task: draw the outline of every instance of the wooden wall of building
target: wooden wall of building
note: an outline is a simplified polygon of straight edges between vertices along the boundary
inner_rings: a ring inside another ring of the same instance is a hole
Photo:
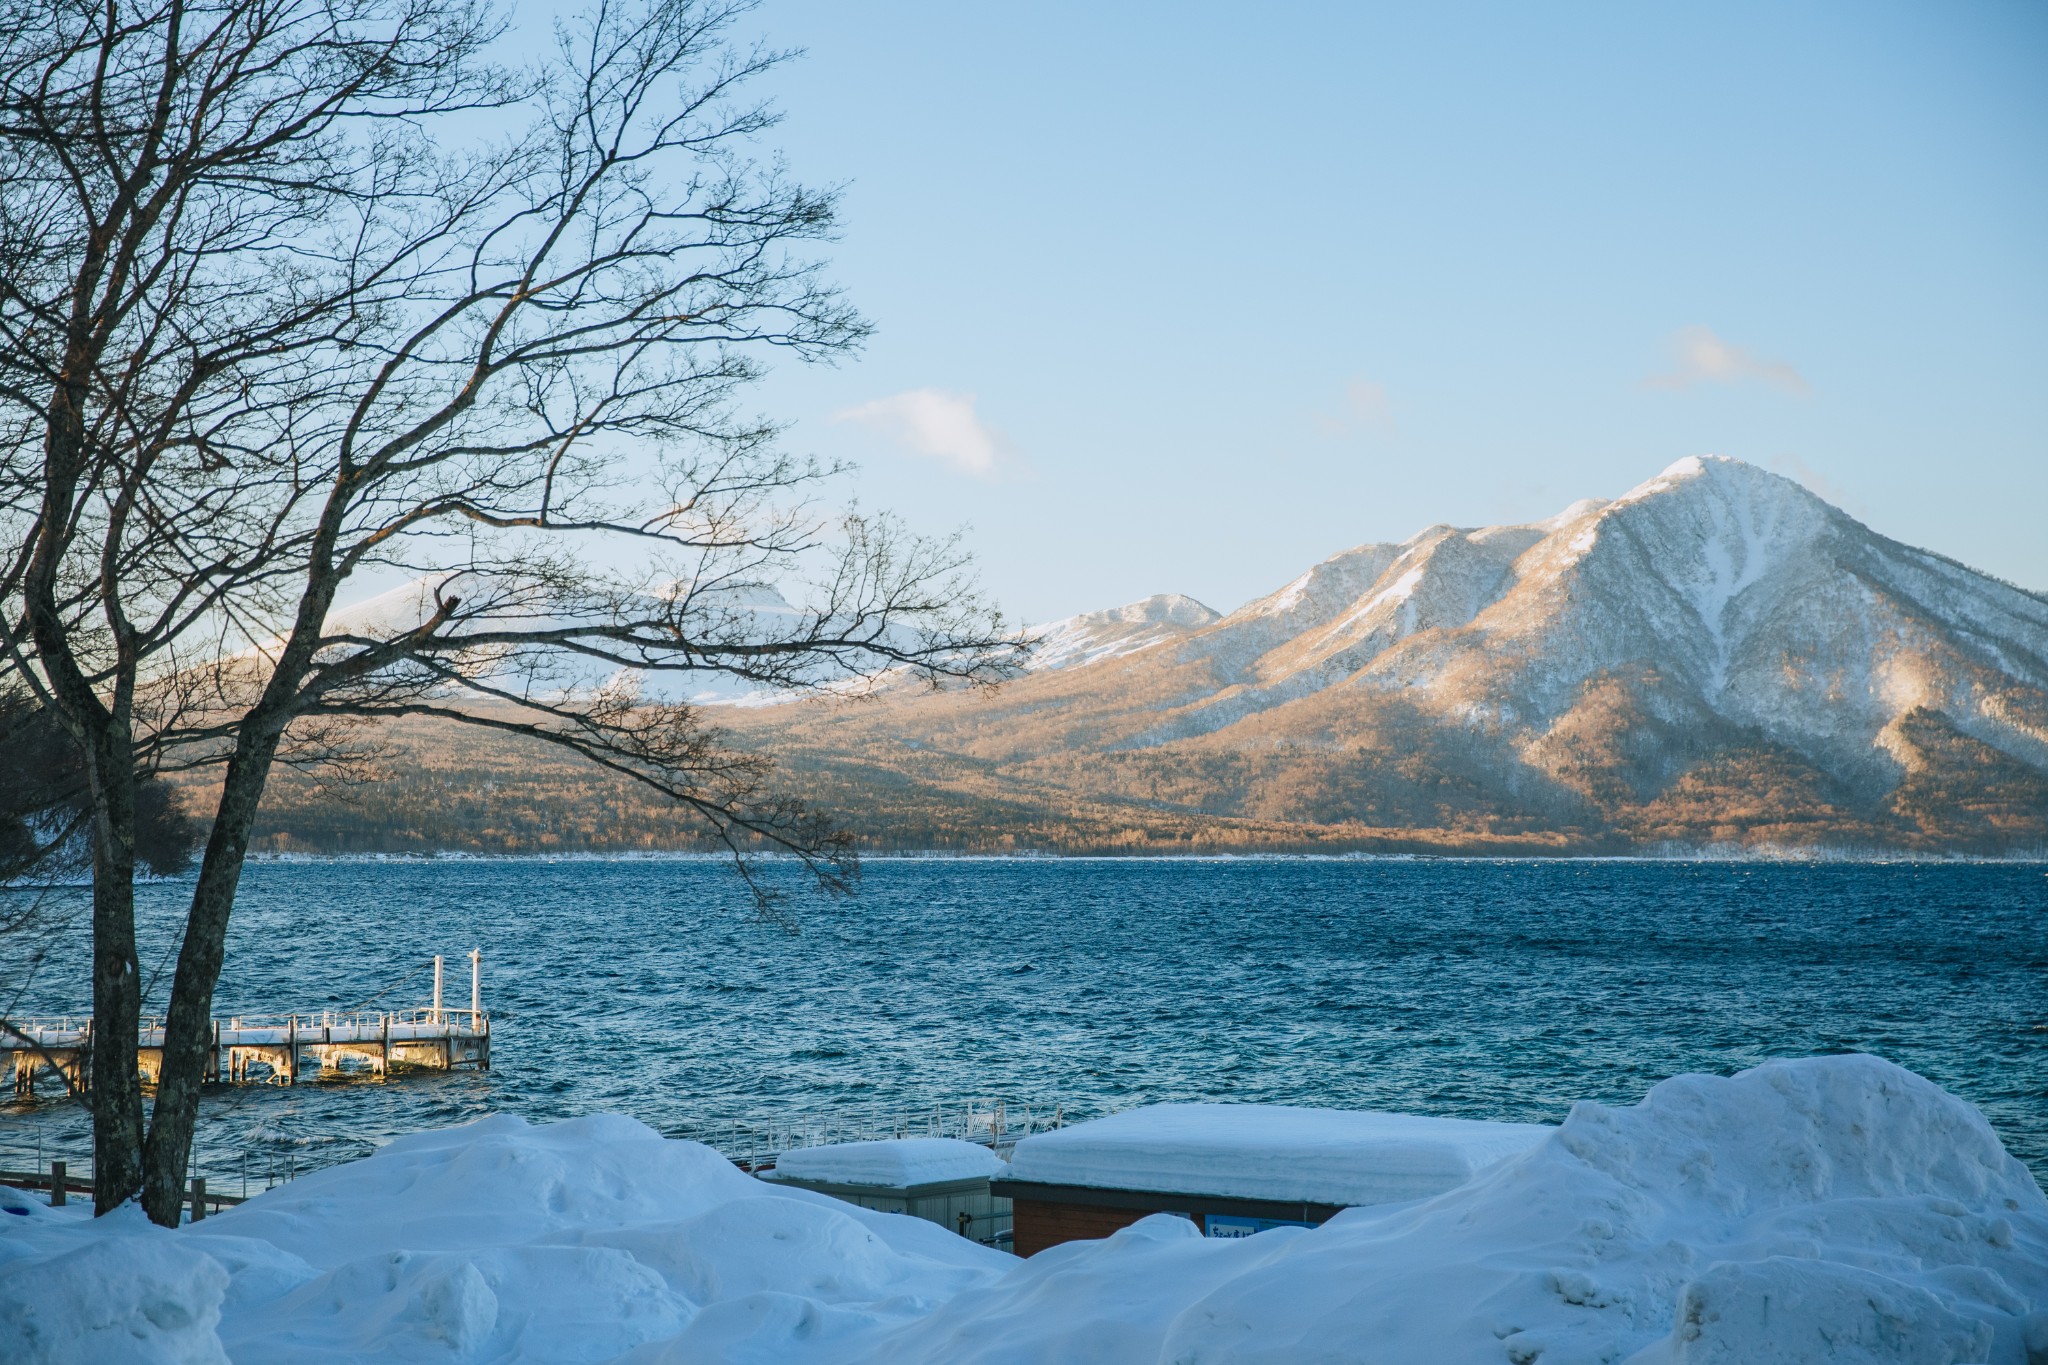
[[[1013,1202],[1013,1251],[1020,1256],[1030,1256],[1043,1249],[1069,1241],[1105,1238],[1160,1209],[1122,1208],[1016,1198]]]

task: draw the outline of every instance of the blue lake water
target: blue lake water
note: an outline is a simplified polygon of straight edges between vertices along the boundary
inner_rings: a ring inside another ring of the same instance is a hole
[[[595,1111],[624,1111],[671,1133],[710,1137],[748,1117],[919,1110],[985,1095],[1060,1106],[1072,1117],[1168,1098],[1261,1101],[1555,1121],[1579,1098],[1631,1103],[1656,1081],[1683,1071],[1731,1072],[1770,1058],[1855,1049],[1876,1052],[1924,1074],[1982,1108],[2012,1150],[2048,1184],[2048,870],[2038,865],[1328,860],[875,860],[857,899],[802,907],[798,936],[756,920],[733,874],[714,860],[456,860],[263,862],[248,869],[215,1012],[251,1014],[353,1007],[440,951],[448,956],[449,1004],[467,1004],[467,949],[485,950],[484,1004],[494,1015],[493,1070],[295,1087],[220,1087],[206,1100],[199,1165],[228,1193],[237,1171],[335,1159],[393,1134],[504,1109],[541,1120]],[[0,1160],[87,1153],[77,1107],[48,1098],[0,1106]],[[57,950],[29,984],[17,1011],[83,1009],[86,958],[81,944]],[[159,967],[186,888],[172,883],[145,889],[145,974]],[[422,971],[376,1004],[420,1004],[429,986]]]

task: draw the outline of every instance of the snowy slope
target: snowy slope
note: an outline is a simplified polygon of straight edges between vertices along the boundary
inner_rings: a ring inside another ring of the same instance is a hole
[[[1068,668],[1126,655],[1170,641],[1179,640],[1221,619],[1218,613],[1191,598],[1175,594],[1156,595],[1122,607],[1070,616],[1032,629],[1026,633],[1037,643],[1026,669],[1036,671]]]
[[[397,1140],[372,1157],[297,1180],[220,1217],[172,1233],[124,1212],[99,1221],[0,1189],[0,1358],[11,1365],[442,1362],[520,1365],[1354,1365],[2035,1365],[2048,1356],[2048,1199],[1972,1106],[1874,1056],[1831,1056],[1773,1062],[1733,1077],[1684,1076],[1659,1084],[1632,1108],[1583,1103],[1539,1141],[1435,1197],[1346,1211],[1321,1227],[1208,1240],[1186,1218],[1156,1214],[1104,1241],[1069,1243],[1020,1262],[927,1223],[752,1180],[711,1150],[608,1116],[532,1128],[510,1115]]]
[[[1367,545],[1336,556],[1167,650],[1178,664],[1199,663],[1217,683],[1208,695],[1162,713],[1140,742],[1154,744],[1217,731],[1322,693],[1392,694],[1453,724],[1502,729],[1533,746],[1574,709],[1589,683],[1622,670],[1655,669],[1665,704],[1758,733],[1845,779],[1881,784],[1898,778],[1896,725],[1918,707],[1942,713],[1962,732],[2032,767],[2048,769],[2048,600],[1878,535],[1793,482],[1734,460],[1689,457],[1612,502],[1581,501],[1545,523],[1464,530],[1438,525],[1399,545]],[[1097,665],[1097,684],[1108,693],[1144,680],[1114,675],[1113,661]]]

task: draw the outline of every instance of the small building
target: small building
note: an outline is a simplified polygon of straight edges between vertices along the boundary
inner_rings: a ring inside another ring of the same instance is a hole
[[[828,1194],[865,1208],[920,1217],[984,1244],[1007,1246],[1011,1232],[1011,1201],[991,1194],[991,1179],[1007,1170],[1007,1163],[986,1146],[953,1138],[906,1138],[821,1145],[780,1153],[773,1168],[759,1173],[762,1179]]]
[[[1490,1165],[1525,1151],[1553,1130],[1546,1125],[1461,1120],[1402,1114],[1247,1104],[1160,1104],[1025,1138],[1016,1147],[1007,1173],[990,1184],[991,1193],[1012,1201],[1015,1253],[1026,1256],[1066,1241],[1104,1237],[1152,1213],[1189,1217],[1210,1237],[1241,1237],[1278,1226],[1316,1226],[1348,1207],[1410,1201],[1453,1189]]]

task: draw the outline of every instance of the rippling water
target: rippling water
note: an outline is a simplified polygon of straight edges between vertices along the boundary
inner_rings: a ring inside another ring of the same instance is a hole
[[[1729,1072],[1774,1057],[1865,1049],[1915,1069],[1983,1108],[2011,1150],[2048,1179],[2048,873],[2038,865],[1289,860],[909,860],[872,862],[858,899],[804,909],[800,936],[755,921],[731,872],[710,860],[506,860],[260,863],[248,869],[217,1004],[219,1015],[353,1007],[439,951],[449,956],[449,1004],[467,1004],[467,949],[481,945],[495,1030],[493,1070],[330,1084],[217,1088],[205,1100],[200,1163],[228,1193],[238,1172],[353,1153],[388,1135],[504,1109],[541,1120],[606,1109],[635,1115],[669,1132],[710,1137],[745,1116],[925,1108],[996,1093],[1087,1114],[1144,1100],[1235,1099],[1556,1121],[1577,1098],[1630,1103],[1657,1080],[1683,1071]],[[0,1107],[0,1158],[89,1151],[77,1108],[48,1098]],[[80,1010],[86,1001],[83,947],[56,954],[29,986],[26,1007]],[[146,888],[145,973],[158,966],[186,888]],[[429,987],[422,971],[377,1004],[419,1004]]]

